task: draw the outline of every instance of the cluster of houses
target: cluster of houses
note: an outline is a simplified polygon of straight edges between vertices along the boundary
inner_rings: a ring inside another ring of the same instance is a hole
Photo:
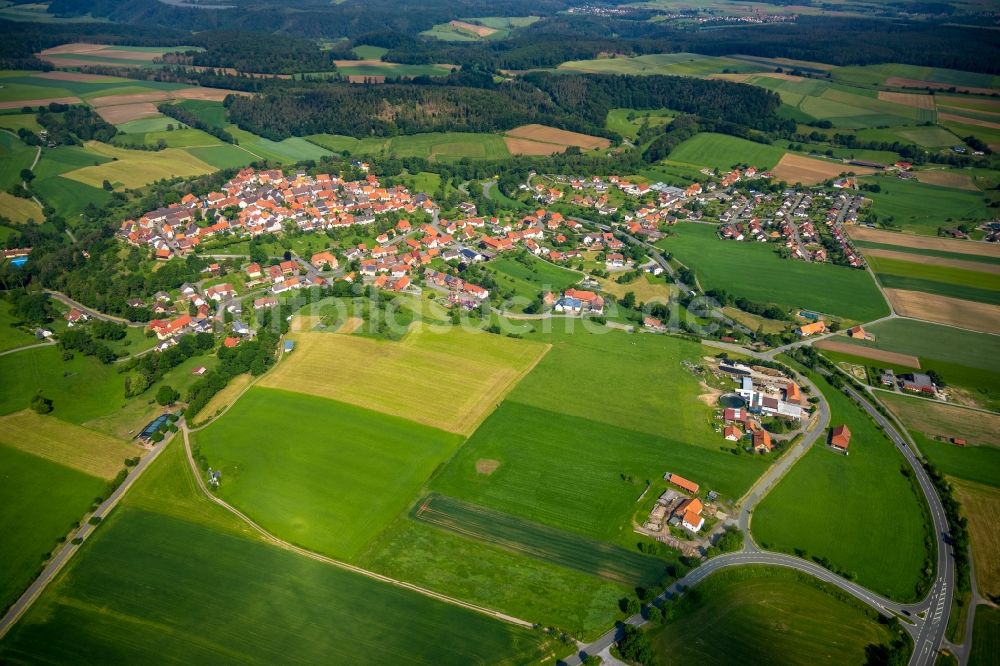
[[[794,190],[786,190],[780,203],[773,209],[777,199],[772,194],[758,194],[751,197],[740,195],[734,198],[729,208],[720,215],[719,237],[726,240],[766,242],[783,242],[791,257],[805,261],[824,262],[829,260],[828,250],[821,243],[821,237],[816,225],[822,219],[828,234],[840,245],[847,263],[853,267],[863,267],[863,261],[848,240],[842,226],[843,222],[856,222],[859,208],[864,201],[863,197],[842,192],[834,196],[805,193]]]
[[[565,290],[560,297],[550,291],[543,295],[543,304],[557,312],[575,315],[592,315],[599,316],[603,314],[605,302],[602,296],[593,291],[570,288]]]
[[[749,438],[753,450],[759,453],[769,453],[775,449],[775,443],[770,433],[762,426],[761,419],[771,417],[800,421],[807,415],[804,397],[798,384],[779,373],[767,374],[737,362],[722,362],[719,367],[720,371],[732,375],[737,385],[736,393],[743,401],[744,407],[727,407],[722,411],[723,435],[727,441],[740,442]]]
[[[704,526],[705,520],[702,514],[704,506],[701,500],[696,496],[700,489],[699,485],[675,473],[668,473],[663,476],[668,483],[695,497],[681,497],[679,502],[671,502],[677,494],[669,490],[662,494],[657,506],[662,508],[662,512],[670,524],[676,524],[693,533],[697,533]],[[654,508],[651,520],[657,512],[657,508]]]
[[[447,290],[449,302],[470,310],[476,308],[489,298],[490,293],[488,289],[464,280],[458,277],[427,268],[424,272],[424,280],[427,285]]]
[[[229,234],[241,237],[253,237],[267,233],[281,233],[288,224],[307,231],[372,224],[377,214],[395,211],[414,212],[418,210],[433,211],[436,204],[426,195],[412,196],[404,186],[382,187],[376,177],[371,175],[360,181],[346,181],[336,175],[322,174],[312,177],[302,172],[287,176],[280,170],[257,171],[247,167],[216,191],[200,197],[188,193],[176,204],[147,212],[137,220],[124,220],[117,234],[129,243],[151,248],[156,258],[165,259],[189,253],[198,245],[218,236]]]
[[[214,332],[214,320],[219,316],[220,309],[224,309],[237,317],[242,314],[242,307],[236,299],[236,292],[231,284],[225,283],[214,285],[202,291],[194,284],[184,283],[180,289],[180,295],[175,301],[165,292],[159,292],[153,296],[153,313],[158,316],[147,323],[147,330],[153,332],[162,343],[156,347],[160,351],[176,343],[177,338],[189,333]],[[232,326],[233,331],[242,336],[252,336],[252,330],[238,319],[234,319]]]

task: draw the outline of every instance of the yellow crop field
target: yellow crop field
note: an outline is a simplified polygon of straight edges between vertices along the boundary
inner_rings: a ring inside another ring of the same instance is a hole
[[[995,517],[1000,514],[1000,489],[964,480],[951,479],[958,499],[962,506],[962,513],[967,517],[972,544],[977,583],[981,594],[991,597],[1000,594],[1000,534]]]
[[[141,454],[144,450],[138,446],[83,427],[68,423],[52,416],[41,416],[29,409],[0,417],[0,441],[9,446],[101,478],[112,479],[124,466],[124,460]]]
[[[107,180],[113,184],[131,188],[141,187],[164,178],[187,177],[212,173],[216,169],[180,149],[170,148],[159,151],[144,151],[123,149],[93,141],[85,143],[88,150],[114,159],[99,165],[84,167],[62,174],[66,177],[98,188],[102,187],[103,181]]]
[[[382,341],[355,335],[320,332],[302,332],[288,335],[296,344],[294,351],[285,355],[280,363],[260,381],[259,385],[329,398],[398,416],[455,433],[470,434],[516,384],[548,351],[549,345],[453,328],[440,332],[429,330],[412,331],[400,342]]]
[[[0,192],[0,213],[16,223],[25,223],[30,220],[40,223],[44,221],[44,214],[42,208],[33,200],[16,197],[6,192]]]

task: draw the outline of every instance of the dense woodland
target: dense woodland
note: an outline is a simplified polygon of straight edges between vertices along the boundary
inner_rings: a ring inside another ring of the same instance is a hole
[[[774,115],[781,101],[776,94],[762,89],[730,82],[667,76],[632,77],[609,75],[563,75],[537,74],[488,88],[407,84],[360,87],[343,84],[327,84],[303,90],[287,89],[257,97],[230,97],[227,101],[231,119],[245,129],[274,140],[323,132],[359,137],[442,131],[490,132],[509,129],[525,123],[539,123],[606,136],[604,121],[611,108],[657,109],[666,107],[700,115],[706,118],[770,131],[789,123]]]
[[[315,41],[291,35],[280,35],[258,32],[242,32],[234,30],[213,30],[197,34],[192,41],[193,46],[203,47],[203,51],[192,50],[179,54],[169,54],[163,60],[202,67],[231,68],[240,72],[278,74],[327,71],[335,69],[333,62],[335,53],[321,50]]]

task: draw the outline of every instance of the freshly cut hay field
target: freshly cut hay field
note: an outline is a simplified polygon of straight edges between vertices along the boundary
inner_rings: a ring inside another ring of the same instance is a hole
[[[9,446],[96,477],[111,479],[124,467],[124,459],[142,454],[142,448],[123,441],[58,419],[52,416],[42,416],[29,409],[0,417],[0,441]]]
[[[580,571],[631,587],[649,588],[661,583],[667,574],[665,561],[609,544],[593,540],[450,497],[433,494],[419,501],[411,512],[412,519],[517,553]]]
[[[935,97],[928,94],[891,92],[885,91],[878,91],[878,98],[880,100],[921,109],[934,110],[935,106]]]
[[[917,369],[921,369],[920,360],[915,356],[870,348],[830,338],[816,342],[814,346],[820,349],[849,354],[887,363]]]
[[[51,551],[57,546],[57,539],[66,535],[74,523],[82,518],[96,496],[102,493],[106,485],[106,481],[0,443],[0,528],[4,536],[0,541],[0,608],[5,608],[17,598],[39,571],[42,565],[42,555]]]
[[[652,630],[651,637],[655,653],[666,663],[735,666],[745,664],[822,665],[836,666],[865,663],[865,646],[890,642],[892,637],[889,631],[875,619],[873,611],[853,599],[845,601],[842,593],[794,571],[779,567],[753,567],[729,568],[712,574],[696,588],[697,596],[686,595],[678,604],[677,619]]]
[[[568,146],[549,143],[543,143],[526,139],[522,139],[505,136],[504,143],[509,153],[513,155],[550,155],[565,151]]]
[[[950,171],[920,171],[916,173],[916,177],[919,182],[926,183],[938,186],[976,191],[980,191],[970,175],[963,173],[958,173]]]
[[[606,148],[611,145],[608,139],[537,124],[527,124],[506,132],[506,136],[541,142],[567,146],[577,146],[583,149]]]
[[[1000,258],[1000,244],[918,235],[880,230],[862,226],[847,226],[850,237],[860,240],[920,249],[927,249]]]
[[[352,558],[414,500],[421,486],[461,443],[461,437],[407,420],[309,395],[254,387],[230,411],[196,434],[197,445],[211,466],[224,474],[218,493],[277,535],[294,543],[335,557]],[[433,400],[429,392],[423,398]]]
[[[81,98],[74,96],[62,96],[56,97],[18,100],[16,101],[0,101],[0,109],[19,109],[25,106],[29,106],[34,107],[47,105],[51,103],[70,104],[78,104],[82,102]]]
[[[100,188],[105,179],[114,184],[118,183],[128,188],[140,187],[164,178],[185,177],[213,173],[216,169],[180,149],[170,148],[155,152],[122,149],[90,140],[84,145],[90,150],[101,155],[118,159],[96,166],[88,166],[62,174],[67,178],[95,187]]]
[[[192,420],[192,423],[200,425],[234,402],[237,397],[251,384],[253,378],[248,372],[235,377],[220,391],[213,396]]]
[[[801,183],[807,185],[817,184],[831,178],[835,178],[845,172],[853,172],[859,175],[865,175],[875,173],[874,169],[856,166],[838,162],[817,159],[791,153],[786,153],[772,170],[776,178],[791,183]]]
[[[174,91],[151,91],[147,92],[128,93],[118,94],[112,94],[89,98],[88,103],[95,108],[99,108],[105,106],[112,106],[159,102],[166,101],[173,98]]]
[[[95,663],[201,663],[215,660],[243,664],[306,663],[399,663],[403,654],[409,664],[463,665],[493,662],[509,665],[542,661],[549,648],[542,633],[501,622],[464,608],[457,607],[256,541],[155,512],[121,506],[100,528],[84,550],[49,587],[0,645],[0,660],[5,662],[66,663],[78,661],[82,653]]]
[[[735,459],[729,451],[719,451],[724,440],[718,433],[713,449],[689,444],[678,430],[665,429],[659,436],[612,424],[507,400],[490,416],[431,483],[431,490],[552,527],[630,547],[636,542],[630,525],[647,478],[655,483],[669,470],[699,483],[704,490],[715,490],[725,497],[739,498],[768,465],[761,458],[745,456]],[[586,388],[567,380],[553,400],[579,404],[578,409],[589,407],[595,418],[603,418],[600,401]],[[492,474],[483,474],[476,468],[480,460],[497,460],[500,464]]]
[[[709,167],[721,170],[728,170],[735,164],[746,164],[755,166],[759,169],[769,169],[779,162],[784,154],[784,150],[778,147],[749,141],[741,138],[715,133],[699,133],[677,146],[669,156],[670,161],[701,167]]]
[[[154,104],[150,102],[139,102],[136,103],[97,107],[97,113],[107,122],[115,125],[146,118],[151,118],[161,115]]]
[[[1000,529],[996,520],[1000,513],[1000,489],[963,480],[951,479],[957,498],[961,504],[962,514],[967,518],[972,545],[976,579],[980,594],[988,598],[994,598],[1000,594]]]
[[[969,271],[994,274],[1000,274],[1000,264],[994,264],[982,262],[942,257],[916,255],[912,253],[876,248],[869,249],[865,248],[862,252],[867,256],[913,263],[917,263],[928,266],[934,266],[949,267]]]
[[[61,71],[50,71],[46,72],[32,72],[32,76],[35,78],[65,81],[91,83],[118,83],[129,82],[129,79],[124,78],[79,72]]]
[[[548,350],[547,345],[488,334],[476,334],[449,327],[443,332],[423,330],[411,331],[401,342],[381,341],[359,336],[320,332],[307,332],[290,335],[297,347],[263,378],[260,385],[324,397],[402,417],[454,433],[471,434],[476,427]]]
[[[1000,431],[1000,415],[988,412],[970,409],[919,398],[880,392],[879,399],[909,428],[919,430],[930,436],[958,437],[963,438],[973,445],[1000,446],[1000,440],[997,435]]]
[[[793,553],[797,549],[806,550],[807,557],[824,556],[836,569],[856,573],[857,582],[892,599],[915,600],[924,594],[917,589],[926,562],[931,558],[924,540],[932,533],[925,501],[913,481],[897,471],[906,463],[894,445],[854,401],[815,375],[810,375],[830,404],[831,425],[847,424],[852,433],[849,456],[833,451],[824,438],[815,443],[754,510],[751,529],[758,542],[768,548]]]
[[[916,291],[887,288],[883,290],[892,304],[894,310],[898,315],[989,333],[1000,333],[1000,307],[994,305]]]
[[[27,223],[30,219],[37,223],[41,223],[45,218],[42,208],[32,199],[25,199],[14,196],[6,192],[0,191],[0,214],[8,218],[15,223]]]

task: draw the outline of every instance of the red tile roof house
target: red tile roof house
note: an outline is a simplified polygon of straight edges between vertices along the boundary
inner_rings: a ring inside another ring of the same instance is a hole
[[[765,453],[770,452],[775,448],[769,432],[763,429],[761,429],[754,432],[753,439],[753,446],[755,451],[759,453]]]
[[[849,429],[846,425],[839,425],[832,429],[830,439],[830,443],[833,448],[848,454],[848,449],[851,438],[851,433]]]
[[[312,255],[310,262],[314,268],[321,269],[326,265],[329,265],[330,269],[336,269],[338,266],[338,262],[334,255],[328,251],[323,251]]]
[[[724,436],[726,440],[733,441],[737,441],[742,438],[743,434],[741,430],[737,427],[733,425],[725,426],[724,432]]]

